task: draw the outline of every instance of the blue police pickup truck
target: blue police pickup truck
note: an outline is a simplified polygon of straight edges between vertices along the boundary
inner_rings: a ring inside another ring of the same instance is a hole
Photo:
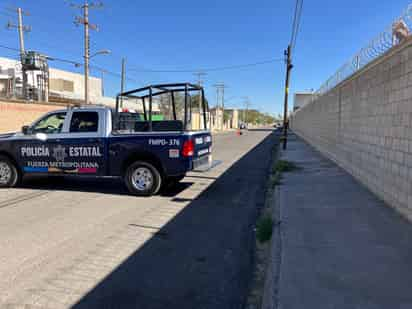
[[[212,138],[210,132],[207,128],[207,107],[205,103],[203,88],[190,84],[176,84],[154,85],[122,93],[116,97],[116,109],[100,106],[91,106],[73,107],[48,113],[29,126],[24,126],[21,133],[0,134],[0,187],[15,187],[25,175],[31,174],[46,175],[61,175],[101,177],[121,177],[132,195],[148,196],[158,193],[162,186],[182,180],[187,172],[196,169],[202,170],[211,166],[211,156]],[[190,95],[195,91],[200,92],[196,98]]]

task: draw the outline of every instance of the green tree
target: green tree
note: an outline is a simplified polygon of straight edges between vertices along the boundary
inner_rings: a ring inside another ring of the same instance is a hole
[[[197,94],[190,97],[191,98],[190,102],[192,109],[198,111],[199,107],[199,99],[200,95],[198,94]],[[209,103],[206,97],[205,98],[205,102],[206,108],[208,111],[209,107]]]
[[[269,114],[267,113],[262,113],[257,110],[249,109],[250,110],[240,109],[239,112],[239,118],[241,122],[244,122],[252,124],[264,124],[262,125],[270,124],[275,122],[275,118]]]

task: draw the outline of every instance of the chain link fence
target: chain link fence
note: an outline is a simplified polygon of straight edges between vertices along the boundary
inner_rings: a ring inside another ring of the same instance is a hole
[[[372,40],[369,43],[366,47],[362,49],[346,63],[332,76],[315,92],[315,95],[323,95],[340,83],[361,69],[374,60],[381,56],[393,47],[401,43],[411,35],[410,29],[412,28],[412,3],[400,17],[393,22],[394,23],[385,29],[385,30]]]

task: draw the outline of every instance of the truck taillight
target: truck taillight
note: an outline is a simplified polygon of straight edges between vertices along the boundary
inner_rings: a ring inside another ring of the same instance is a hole
[[[194,145],[193,140],[188,140],[184,142],[182,151],[182,155],[185,157],[190,157],[194,155]]]

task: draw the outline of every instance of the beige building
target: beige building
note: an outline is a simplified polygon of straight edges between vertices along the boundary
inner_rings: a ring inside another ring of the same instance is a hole
[[[84,75],[53,68],[49,68],[50,76],[50,96],[58,96],[80,100],[84,99],[84,91],[85,93],[84,84]],[[101,78],[91,77],[89,79],[89,89],[90,101],[97,104],[103,96],[102,82]]]
[[[294,95],[294,100],[293,111],[295,111],[297,110],[308,103],[312,102],[314,99],[314,93],[312,92],[296,92]]]
[[[225,110],[225,112],[227,115],[227,119],[225,119],[225,125],[226,129],[235,129],[239,128],[239,113],[237,109],[227,109],[229,110]]]
[[[208,116],[209,128],[213,130],[220,130],[235,129],[239,128],[239,113],[237,109],[226,109],[224,114],[222,109],[218,108],[211,108],[209,111]]]

